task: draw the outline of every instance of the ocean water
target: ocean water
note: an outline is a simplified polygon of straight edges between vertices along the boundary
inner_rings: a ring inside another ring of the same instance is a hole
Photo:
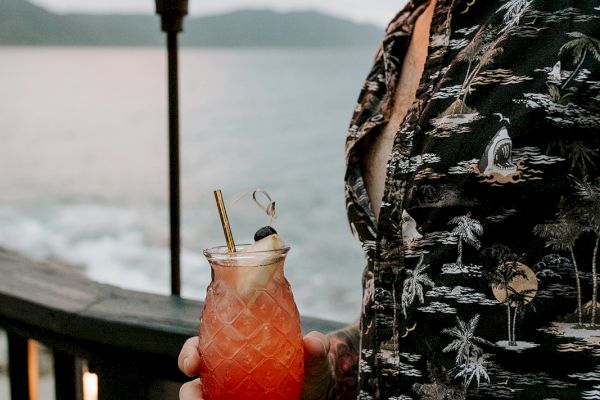
[[[232,199],[250,188],[264,188],[277,203],[278,216],[273,225],[292,247],[286,268],[301,314],[341,321],[351,321],[359,314],[361,294],[360,275],[365,263],[363,254],[347,225],[343,196],[344,148],[345,133],[361,84],[371,64],[375,49],[183,49],[180,57],[181,113],[182,254],[183,297],[203,299],[211,274],[200,250],[224,242],[211,189],[222,188],[237,243],[251,242],[254,231],[267,223],[267,217],[247,196],[234,205]],[[16,249],[38,259],[54,258],[75,265],[95,280],[133,289],[166,294],[169,290],[167,183],[166,57],[162,49],[118,48],[0,48],[0,246]]]

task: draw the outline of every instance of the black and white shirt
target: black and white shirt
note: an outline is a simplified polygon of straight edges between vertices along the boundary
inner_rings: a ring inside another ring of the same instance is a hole
[[[396,135],[387,168],[386,185],[378,223],[374,219],[360,169],[361,145],[389,120],[396,87],[414,23],[427,0],[413,0],[393,20],[360,95],[347,137],[346,197],[350,226],[364,247],[369,262],[364,272],[358,399],[406,400],[415,399],[600,399],[600,304],[596,304],[598,285],[600,222],[600,0],[438,0],[434,13],[427,60],[415,101]]]

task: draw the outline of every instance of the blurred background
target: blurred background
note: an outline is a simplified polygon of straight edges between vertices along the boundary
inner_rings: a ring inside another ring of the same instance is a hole
[[[211,189],[222,188],[237,243],[250,242],[256,229],[266,224],[266,216],[247,196],[234,205],[231,200],[251,188],[264,188],[277,203],[278,216],[273,225],[293,248],[286,269],[302,314],[347,322],[358,316],[361,297],[360,275],[365,262],[361,249],[351,234],[346,221],[343,192],[343,149],[347,126],[363,80],[370,67],[386,23],[404,5],[383,0],[364,1],[272,0],[191,1],[181,41],[180,62],[182,229],[182,296],[201,300],[211,277],[201,249],[224,243]],[[49,259],[73,265],[95,280],[137,290],[169,294],[166,54],[152,0],[0,0],[0,246],[22,252],[37,259]]]
[[[182,226],[182,296],[202,300],[211,275],[201,250],[224,242],[211,189],[222,188],[237,243],[250,242],[256,230],[267,223],[266,215],[247,196],[233,205],[233,199],[249,189],[264,188],[277,203],[278,216],[273,225],[292,247],[286,268],[301,314],[349,323],[358,315],[361,297],[360,277],[365,259],[346,222],[343,189],[343,150],[347,126],[360,89],[388,21],[406,2],[351,0],[192,0],[181,39],[180,72]],[[167,79],[165,42],[153,0],[0,0],[0,247],[19,251],[38,260],[50,260],[74,266],[93,279],[130,289],[166,294],[170,290],[167,146]],[[8,397],[5,360],[0,360],[0,398]],[[42,398],[52,398],[51,376],[40,381]],[[5,343],[0,336],[0,359],[6,355]],[[42,362],[42,373],[51,369]]]

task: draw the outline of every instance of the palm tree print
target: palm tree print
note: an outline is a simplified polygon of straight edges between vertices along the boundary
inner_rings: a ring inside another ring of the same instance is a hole
[[[599,155],[598,151],[587,146],[585,142],[580,140],[572,141],[568,146],[568,156],[571,160],[571,171],[578,170],[582,176],[587,176],[589,167],[592,171],[595,166],[595,160]]]
[[[488,354],[477,354],[471,358],[458,373],[455,378],[462,377],[464,378],[465,387],[469,387],[473,379],[476,378],[478,388],[482,377],[490,383],[490,379],[486,368],[489,363],[488,359],[490,355]]]
[[[539,224],[534,227],[534,233],[544,239],[546,239],[546,247],[556,251],[568,251],[570,255],[575,274],[577,293],[577,301],[578,323],[579,328],[583,325],[582,308],[582,295],[580,274],[575,255],[574,248],[576,242],[584,231],[583,227],[574,222],[564,220],[560,220],[555,222],[544,224]]]
[[[457,326],[450,328],[446,328],[441,332],[451,335],[454,339],[451,343],[444,348],[443,352],[457,351],[455,359],[458,372],[456,378],[461,377],[464,379],[465,387],[469,386],[473,378],[477,379],[478,387],[482,376],[489,382],[489,377],[486,370],[487,359],[488,355],[483,353],[483,351],[477,344],[494,346],[492,343],[475,335],[475,331],[480,318],[479,313],[467,322],[457,318]]]
[[[469,212],[465,215],[459,216],[454,218],[449,221],[449,225],[456,225],[456,227],[452,230],[451,235],[458,238],[458,252],[456,264],[458,268],[462,267],[463,245],[463,241],[479,250],[481,244],[477,236],[481,236],[483,233],[483,227],[480,222],[472,218]]]
[[[475,111],[465,105],[465,100],[469,90],[468,84],[471,80],[473,71],[472,67],[475,63],[480,61],[486,49],[487,43],[486,41],[488,30],[480,30],[465,48],[460,52],[456,58],[458,62],[468,62],[467,69],[458,97],[442,115],[462,114],[471,113]]]
[[[466,99],[471,90],[474,83],[479,74],[495,61],[494,60],[505,50],[498,45],[508,38],[513,30],[519,23],[530,7],[532,0],[510,0],[498,9],[497,12],[506,11],[503,20],[504,25],[499,28],[494,28],[490,26],[483,26],[477,33],[469,45],[463,49],[457,58],[458,61],[468,61],[468,67],[458,98],[442,113],[442,116],[456,114],[471,113],[476,111],[466,105]]]
[[[441,115],[448,115],[472,113],[476,111],[466,105],[466,99],[471,90],[474,80],[485,67],[493,62],[495,56],[500,53],[503,49],[493,48],[493,43],[490,43],[491,37],[493,37],[494,29],[488,26],[480,29],[473,39],[461,52],[457,57],[457,61],[464,62],[468,62],[467,71],[457,99]]]
[[[563,84],[562,83],[561,89],[567,88],[567,86],[577,74],[582,66],[588,54],[590,54],[596,61],[600,62],[600,40],[589,36],[580,32],[570,32],[566,34],[572,39],[562,46],[559,51],[559,56],[569,52],[573,55],[573,62],[576,66],[574,70]]]
[[[416,267],[412,270],[407,270],[408,277],[404,281],[402,294],[401,298],[402,310],[405,317],[407,316],[406,309],[409,306],[418,298],[422,305],[424,302],[424,287],[428,287],[433,288],[435,285],[433,281],[428,277],[425,271],[429,266],[423,263],[424,256],[422,255]]]
[[[525,307],[535,296],[537,292],[537,289],[527,289],[518,291],[513,288],[509,286],[508,288],[509,294],[507,301],[509,304],[514,305],[514,307],[511,336],[508,342],[513,344],[514,346],[517,342],[516,337],[516,333],[517,317],[519,314],[524,315],[525,311]]]
[[[597,148],[593,148],[583,140],[576,140],[571,137],[558,137],[552,139],[547,146],[546,153],[548,154],[554,150],[557,150],[561,156],[570,160],[570,173],[579,177],[583,177],[588,176],[589,171],[593,171],[596,167],[600,154]],[[563,103],[567,101],[561,100],[558,88],[552,84],[548,84],[551,99],[557,103]],[[575,94],[571,92],[567,94]],[[556,97],[557,92],[559,97]]]
[[[477,344],[493,345],[492,343],[475,335],[475,331],[480,318],[480,314],[476,314],[472,319],[466,322],[457,317],[457,326],[450,328],[445,328],[442,332],[450,335],[455,338],[452,342],[443,349],[444,352],[456,351],[456,363],[459,364],[467,362],[474,354],[483,352],[482,350]]]
[[[510,286],[510,283],[516,278],[520,276],[525,277],[525,273],[519,268],[516,258],[514,261],[508,261],[498,267],[498,271],[494,285],[505,292],[505,305],[507,309],[508,344],[511,346],[516,346],[517,344],[514,334],[515,334],[515,326],[518,309],[517,297],[515,297],[515,293]],[[510,311],[514,307],[514,312]],[[516,304],[515,308],[512,304]]]
[[[575,191],[579,201],[561,213],[563,218],[572,219],[576,221],[583,226],[583,230],[594,234],[596,238],[594,244],[591,263],[592,269],[592,283],[593,281],[592,293],[591,328],[595,328],[597,309],[597,295],[598,287],[597,258],[600,241],[600,178],[597,178],[594,182],[590,182],[586,179],[581,180],[574,178]]]
[[[481,254],[483,260],[486,267],[486,277],[492,286],[504,291],[505,295],[505,299],[504,304],[507,310],[507,330],[508,344],[515,347],[517,344],[513,337],[512,323],[514,318],[511,310],[513,305],[511,297],[510,282],[517,277],[526,277],[525,271],[519,267],[518,258],[508,247],[501,245],[494,245],[483,250]]]
[[[531,4],[534,0],[510,0],[498,9],[497,12],[500,12],[506,10],[503,21],[505,24],[505,29],[507,29],[514,25],[516,25],[519,23],[520,19],[524,12]]]

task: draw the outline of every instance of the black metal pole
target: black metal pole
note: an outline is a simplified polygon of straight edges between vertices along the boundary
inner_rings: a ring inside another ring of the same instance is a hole
[[[183,18],[188,12],[188,0],[156,0],[156,9],[161,18],[161,28],[167,35],[168,69],[169,149],[169,190],[170,240],[171,270],[171,295],[180,295],[181,289],[180,266],[180,197],[179,128],[179,106],[178,83],[178,33],[183,30]]]
[[[168,58],[168,76],[169,114],[169,169],[170,217],[170,243],[171,265],[171,293],[174,295],[180,295],[181,286],[180,273],[180,186],[179,179],[180,175],[179,156],[179,106],[178,83],[178,32],[168,31],[167,36]]]

